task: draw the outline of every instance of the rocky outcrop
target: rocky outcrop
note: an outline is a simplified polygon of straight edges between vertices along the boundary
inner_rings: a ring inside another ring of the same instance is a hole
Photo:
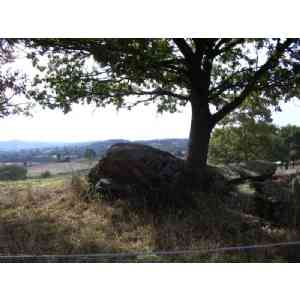
[[[123,184],[124,191],[128,192],[131,189],[147,191],[154,191],[165,190],[180,185],[187,184],[186,178],[191,177],[188,181],[193,182],[193,174],[189,176],[189,171],[185,167],[184,161],[174,156],[167,152],[148,146],[135,143],[119,143],[110,147],[105,156],[90,172],[88,176],[89,182],[99,190],[104,190],[110,188],[121,193]],[[205,185],[223,189],[225,185],[231,183],[238,183],[248,179],[255,180],[264,180],[272,177],[276,170],[276,164],[265,161],[250,161],[242,163],[215,167],[208,167],[205,174]]]
[[[255,214],[262,218],[271,222],[278,225],[293,225],[293,220],[296,212],[295,207],[295,202],[292,194],[290,190],[290,185],[276,182],[269,180],[262,182],[253,182],[252,185],[255,189],[254,203],[255,205]]]
[[[226,165],[217,167],[217,172],[221,175],[230,183],[239,183],[243,181],[248,180],[262,181],[272,177],[276,171],[277,167],[274,163],[268,161],[258,160],[254,160],[245,162],[237,163],[233,163]]]
[[[130,196],[129,198],[147,199],[156,207],[162,204],[179,203],[179,204],[188,203],[190,195],[195,191],[209,192],[213,191],[225,197],[226,194],[230,195],[232,189],[232,185],[249,179],[256,182],[260,180],[270,179],[276,170],[276,165],[265,161],[249,161],[249,162],[218,167],[209,166],[204,173],[201,187],[199,181],[195,179],[194,173],[186,168],[184,161],[174,156],[167,152],[148,146],[135,143],[119,143],[110,147],[106,154],[90,172],[88,175],[88,180],[94,192],[100,192],[118,198],[123,198],[123,196]],[[264,188],[257,194],[269,197]],[[257,202],[265,203],[262,199]],[[277,207],[282,207],[281,204]],[[259,199],[260,196],[255,197]]]
[[[300,216],[298,207],[300,202],[300,187],[297,193],[297,182],[289,175],[276,175],[276,165],[266,161],[251,161],[238,164],[231,164],[215,168],[215,172],[221,174],[229,191],[228,195],[224,195],[224,200],[231,208],[240,210],[241,209],[245,212],[259,217],[263,220],[270,222],[275,225],[279,225],[290,226],[295,225],[298,221]],[[247,184],[251,193],[239,190],[239,187]]]
[[[159,192],[168,190],[176,174],[180,173],[184,165],[184,161],[175,157],[169,153],[148,146],[135,143],[120,143],[112,146],[107,152],[105,156],[90,172],[88,176],[89,182],[95,187],[96,191],[111,191],[121,195],[122,194]]]

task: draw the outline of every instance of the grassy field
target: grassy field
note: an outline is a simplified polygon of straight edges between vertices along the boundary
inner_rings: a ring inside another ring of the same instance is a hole
[[[117,224],[116,220],[121,216],[120,208],[104,204],[99,201],[85,202],[80,199],[78,194],[85,184],[83,178],[73,184],[71,177],[59,176],[43,180],[39,179],[20,181],[8,184],[4,182],[0,183],[0,254],[72,254],[119,251],[147,250],[151,248],[151,240],[148,225],[142,226],[135,220],[133,215],[126,225],[123,223]],[[121,233],[119,226],[123,229]]]
[[[84,177],[66,175],[43,179],[35,179],[12,182],[0,182],[0,255],[25,254],[78,254],[116,252],[149,252],[165,250],[204,249],[228,246],[269,243],[297,239],[297,234],[292,230],[266,225],[262,226],[254,217],[226,210],[215,195],[199,195],[199,206],[197,210],[179,211],[174,211],[162,214],[153,214],[145,210],[134,210],[124,201],[120,200],[110,203],[100,198],[83,199],[80,194],[88,188]],[[207,254],[190,256],[178,256],[162,257],[148,256],[137,258],[133,261],[182,261],[211,262],[286,261],[290,259],[290,249],[264,249],[253,252],[240,252]],[[242,189],[247,196],[250,192],[245,185]]]
[[[50,173],[54,175],[75,172],[89,169],[97,163],[97,161],[79,160],[80,161],[64,162],[55,162],[36,165],[35,165],[28,167],[28,176],[31,177],[36,177],[40,176],[43,172],[49,171]]]

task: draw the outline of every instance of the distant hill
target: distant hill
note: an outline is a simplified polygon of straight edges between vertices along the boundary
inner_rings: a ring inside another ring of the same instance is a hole
[[[66,145],[67,143],[60,142],[54,143],[56,142],[48,142],[32,141],[12,140],[10,141],[0,141],[0,151],[17,151],[21,150],[38,149],[53,147],[61,147]]]
[[[98,154],[104,154],[109,147],[117,143],[134,142],[147,145],[166,151],[171,152],[182,151],[186,149],[187,145],[187,139],[156,139],[152,140],[141,140],[137,141],[121,140],[110,140],[95,142],[84,146],[92,149]],[[80,144],[76,145],[80,147]]]
[[[63,147],[77,147],[90,148],[98,152],[104,152],[112,145],[117,143],[121,143],[130,142],[129,140],[119,139],[111,139],[109,140],[100,141],[92,142],[79,142],[75,143],[59,142],[51,142],[29,141],[16,140],[6,141],[0,141],[0,151],[15,151],[37,149]],[[182,147],[186,147],[187,143],[187,139],[155,139],[153,140],[148,140],[132,141],[139,143],[162,149],[167,151],[171,148],[172,149],[177,146]]]
[[[57,161],[57,154],[61,157],[73,160],[83,158],[87,148],[92,149],[96,152],[98,158],[103,156],[111,145],[118,143],[135,142],[151,146],[173,154],[180,157],[185,157],[187,146],[187,139],[159,139],[139,141],[132,141],[120,139],[112,139],[103,141],[91,142],[67,143],[39,142],[23,141],[19,140],[0,142],[0,162],[24,162],[28,161],[41,163],[44,162]]]
[[[108,140],[93,142],[85,145],[77,144],[78,147],[83,147],[92,149],[97,153],[104,153],[108,148],[114,144],[119,143],[123,143],[130,142],[129,140],[119,139],[110,139],[112,140]]]

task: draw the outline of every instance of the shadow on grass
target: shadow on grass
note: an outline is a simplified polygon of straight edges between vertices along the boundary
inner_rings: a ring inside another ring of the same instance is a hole
[[[141,257],[135,261],[143,262],[300,262],[300,246],[295,245],[291,246],[251,249],[226,252],[215,252],[207,253],[205,250],[227,247],[239,246],[258,245],[283,242],[287,242],[295,240],[300,236],[299,232],[294,232],[293,236],[289,236],[288,228],[279,229],[280,234],[268,231],[265,227],[266,222],[254,216],[245,214],[241,211],[229,209],[216,195],[212,195],[198,194],[198,200],[197,209],[183,208],[174,208],[168,211],[151,211],[146,208],[142,209],[140,207],[137,209],[124,202],[120,204],[121,210],[116,217],[111,219],[111,223],[108,227],[113,230],[121,232],[125,225],[132,222],[133,218],[136,227],[148,225],[152,228],[153,247],[152,252],[182,250],[194,250],[203,249],[202,253],[191,255],[187,254],[160,256],[152,255]]]
[[[273,262],[277,261],[292,262],[299,262],[299,247],[274,248],[245,251],[206,253],[194,255],[177,255],[163,256],[150,253],[161,251],[211,249],[229,246],[259,244],[285,241],[287,237],[286,232],[277,236],[265,230],[260,222],[253,216],[248,216],[239,211],[231,211],[217,195],[198,194],[194,196],[197,201],[196,207],[191,208],[187,205],[180,208],[176,207],[167,210],[159,209],[150,210],[142,205],[137,208],[132,206],[125,199],[104,204],[100,202],[87,203],[75,197],[66,201],[62,199],[52,203],[50,207],[55,208],[54,212],[46,206],[42,209],[36,210],[30,209],[35,205],[39,207],[39,203],[27,199],[27,206],[22,206],[18,203],[3,210],[0,220],[0,255],[71,255],[67,258],[52,259],[48,262]],[[72,257],[72,255],[82,255],[102,253],[121,253],[146,252],[150,254],[128,257],[88,257],[84,258]],[[289,240],[294,240],[299,236],[298,232]],[[47,214],[47,209],[52,215]]]

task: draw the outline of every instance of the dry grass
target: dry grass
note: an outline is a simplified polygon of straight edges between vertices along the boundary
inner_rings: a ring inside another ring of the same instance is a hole
[[[233,212],[225,208],[216,195],[194,195],[198,200],[198,210],[172,211],[165,213],[150,213],[146,210],[136,210],[132,208],[125,202],[120,200],[113,203],[90,197],[81,197],[87,191],[87,184],[82,177],[74,176],[72,178],[62,177],[18,182],[9,184],[0,184],[0,254],[79,254],[113,252],[147,252],[163,250],[174,250],[208,248],[246,244],[271,242],[289,239],[296,239],[297,233],[283,229],[262,226],[253,217]],[[181,256],[165,258],[151,257],[151,260],[169,261],[253,261],[280,260],[283,254],[277,252],[260,250],[254,253],[233,253],[226,255],[222,253],[210,255],[201,255],[190,257]]]
[[[72,181],[68,179],[56,181],[57,185],[49,182],[39,186],[35,183],[28,185],[19,183],[9,186],[1,185],[0,218],[0,254],[74,254],[104,252],[148,250],[151,245],[151,240],[148,226],[141,226],[137,224],[134,215],[126,217],[127,223],[122,224],[125,220],[121,213],[121,209],[117,204],[113,206],[99,202],[88,202],[81,200],[80,194],[84,188],[84,180],[74,177]],[[120,233],[120,226],[124,229]],[[116,220],[121,219],[121,224]]]
[[[37,177],[41,175],[43,173],[47,171],[54,175],[82,171],[80,170],[85,170],[89,169],[97,163],[97,161],[79,160],[75,161],[69,162],[55,162],[45,163],[28,167],[28,176],[31,177]]]

